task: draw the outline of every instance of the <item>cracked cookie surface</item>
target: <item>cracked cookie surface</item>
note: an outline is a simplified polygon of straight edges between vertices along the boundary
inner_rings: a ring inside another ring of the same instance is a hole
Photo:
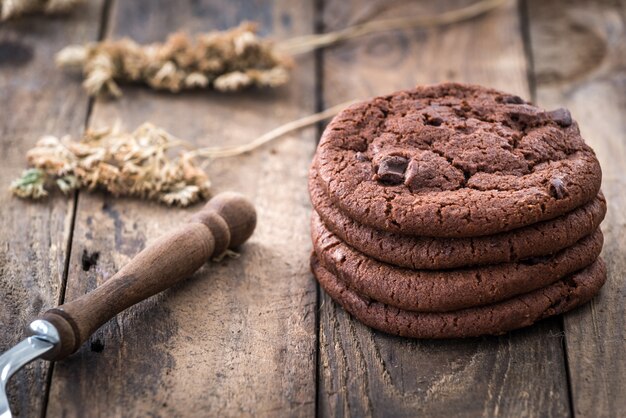
[[[469,268],[445,270],[413,270],[401,268],[377,261],[351,248],[325,228],[318,217],[314,215],[311,226],[314,250],[322,266],[342,280],[346,285],[360,294],[401,309],[424,312],[443,312],[490,304],[497,302],[544,287],[592,264],[600,254],[604,237],[599,229],[574,245],[551,256],[535,258],[513,263],[506,263]]]
[[[330,200],[318,182],[316,168],[313,164],[309,176],[309,189],[312,205],[326,227],[347,244],[359,251],[380,261],[402,267],[416,269],[445,269],[487,264],[508,263],[532,257],[549,255],[575,244],[579,240],[595,231],[603,220],[606,212],[606,201],[601,193],[593,200],[585,205],[557,218],[510,231],[492,235],[467,238],[439,238],[412,236],[383,231],[358,223],[341,212]]]
[[[324,131],[316,155],[320,182],[332,202],[351,218],[371,227],[400,234],[440,237],[471,237],[499,233],[557,217],[591,201],[600,192],[601,170],[594,152],[583,142],[577,125],[566,109],[546,111],[526,103],[518,97],[479,86],[447,83],[421,87],[376,98],[349,107],[336,116]]]
[[[545,287],[502,302],[484,306],[442,313],[425,313],[403,310],[363,297],[322,266],[314,254],[311,259],[311,267],[321,286],[328,295],[358,320],[371,327],[387,333],[406,337],[430,339],[472,337],[486,335],[498,335],[519,328],[529,326],[542,319],[571,310],[587,302],[597,294],[606,280],[606,268],[601,258],[583,270]]]

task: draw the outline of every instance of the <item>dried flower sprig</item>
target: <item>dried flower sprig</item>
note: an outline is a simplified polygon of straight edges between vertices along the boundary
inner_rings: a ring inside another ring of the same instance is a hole
[[[481,0],[467,6],[451,10],[432,16],[410,16],[376,20],[362,23],[332,32],[302,36],[284,41],[276,45],[276,49],[280,52],[292,55],[310,52],[316,49],[328,47],[348,40],[375,33],[401,29],[422,28],[428,28],[452,24],[469,20],[487,13],[511,0]]]
[[[89,190],[103,189],[117,196],[133,196],[157,200],[167,204],[185,206],[208,197],[210,184],[206,173],[196,165],[192,159],[184,154],[171,158],[168,150],[184,144],[163,130],[146,122],[131,133],[125,133],[116,128],[97,131],[87,131],[79,141],[72,141],[70,137],[59,138],[51,136],[44,137],[37,142],[36,146],[27,153],[27,160],[31,169],[25,171],[21,177],[12,183],[11,189],[18,197],[41,198],[48,194],[47,190],[54,184],[63,192],[67,193],[78,188],[85,188]]]
[[[74,141],[68,136],[61,138],[46,136],[40,139],[34,148],[27,152],[28,169],[12,183],[10,189],[17,197],[38,199],[47,196],[50,189],[55,187],[66,193],[81,188],[89,190],[103,189],[117,196],[132,196],[155,200],[170,205],[187,206],[210,196],[210,183],[207,175],[196,162],[200,158],[208,160],[238,155],[248,152],[288,133],[311,125],[335,115],[352,102],[347,102],[288,123],[279,127],[244,145],[231,147],[213,147],[194,149],[186,142],[147,122],[132,132],[122,132],[118,127],[95,131],[87,131],[80,140]]]
[[[0,20],[4,21],[24,14],[37,13],[53,14],[67,12],[83,1],[84,0],[0,0]]]
[[[275,53],[270,42],[257,37],[255,24],[245,22],[235,28],[224,32],[212,32],[199,35],[193,41],[184,33],[172,34],[165,43],[156,43],[148,45],[140,45],[127,38],[115,41],[107,40],[82,46],[76,45],[69,46],[60,51],[56,57],[57,64],[64,68],[81,68],[86,76],[83,85],[90,95],[108,93],[114,96],[121,96],[121,91],[115,81],[143,82],[156,89],[178,92],[185,89],[211,87],[220,91],[233,91],[252,86],[265,87],[275,87],[287,82],[289,61]]]
[[[287,40],[277,44],[277,51],[293,55],[309,52],[313,50],[330,46],[355,38],[374,33],[378,33],[392,30],[416,28],[428,28],[452,24],[472,19],[487,13],[511,0],[481,0],[464,7],[443,12],[437,15],[429,16],[411,16],[376,20],[357,24],[340,30],[321,34],[306,35]]]
[[[198,157],[212,159],[230,157],[240,155],[249,152],[266,144],[288,133],[301,129],[329,118],[335,115],[345,108],[357,102],[357,100],[352,100],[334,106],[317,113],[286,123],[266,133],[247,143],[242,145],[219,147],[206,147],[186,152],[186,155],[193,158]]]
[[[214,32],[198,35],[195,41],[191,41],[187,35],[180,33],[172,35],[163,43],[140,45],[130,39],[110,40],[84,45],[74,45],[66,47],[57,54],[56,61],[61,68],[81,68],[85,78],[83,85],[90,95],[107,94],[117,98],[122,93],[116,81],[142,82],[155,89],[168,90],[172,92],[196,88],[211,88],[225,92],[241,90],[251,86],[264,87],[278,87],[289,80],[290,56],[337,44],[346,40],[369,34],[397,29],[446,25],[471,19],[486,13],[510,0],[481,0],[467,6],[432,16],[412,16],[361,23],[330,33],[307,35],[286,40],[275,44],[257,36],[255,24],[244,22],[239,27],[222,32]]]

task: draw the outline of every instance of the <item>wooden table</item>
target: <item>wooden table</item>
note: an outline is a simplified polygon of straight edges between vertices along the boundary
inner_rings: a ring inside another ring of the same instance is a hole
[[[79,136],[86,127],[108,126],[119,119],[128,130],[147,120],[200,145],[241,144],[274,127],[333,104],[431,82],[455,80],[486,84],[530,98],[545,107],[568,106],[601,161],[609,211],[603,227],[609,279],[600,296],[579,310],[500,337],[447,341],[415,341],[383,335],[356,322],[319,290],[309,270],[307,171],[320,129],[303,130],[250,155],[214,162],[208,169],[217,191],[236,190],[251,196],[259,210],[259,228],[238,258],[207,266],[188,281],[133,308],[106,324],[71,358],[53,365],[39,360],[15,377],[9,388],[14,412],[20,417],[205,416],[459,416],[616,417],[626,415],[626,295],[624,162],[626,158],[626,1],[514,1],[481,18],[443,28],[404,30],[361,38],[321,52],[298,57],[290,85],[273,91],[249,91],[230,95],[207,92],[174,95],[126,85],[121,101],[89,100],[80,87],[80,80],[55,68],[52,55],[65,45],[127,35],[141,42],[158,41],[181,27],[190,32],[230,28],[245,19],[259,22],[262,35],[280,39],[339,28],[364,19],[421,13],[430,14],[465,5],[468,1],[416,2],[351,0],[279,1],[180,0],[175,2],[91,0],[70,17],[27,17],[0,25],[0,182],[4,191],[0,196],[0,352],[20,340],[23,327],[39,312],[64,300],[71,300],[101,284],[148,243],[186,218],[190,211],[100,194],[55,195],[40,204],[12,198],[5,188],[23,169],[25,152],[44,134]],[[81,256],[99,253],[97,265],[82,267]]]

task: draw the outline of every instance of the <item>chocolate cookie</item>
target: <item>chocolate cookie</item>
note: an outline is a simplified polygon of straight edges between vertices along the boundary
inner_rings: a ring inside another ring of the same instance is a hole
[[[499,234],[470,238],[438,238],[409,236],[382,231],[360,224],[345,215],[332,204],[316,180],[317,176],[313,165],[309,177],[309,190],[313,206],[327,228],[349,245],[367,255],[381,261],[403,267],[415,269],[445,269],[487,264],[508,263],[528,258],[549,255],[572,245],[598,228],[606,213],[606,201],[601,193],[593,200],[585,205],[557,218]]]
[[[402,309],[423,312],[442,312],[495,303],[548,285],[593,263],[601,251],[604,237],[599,229],[574,245],[548,257],[535,258],[519,262],[491,265],[472,268],[436,271],[430,270],[412,270],[396,267],[370,258],[348,246],[326,229],[317,216],[313,215],[312,232],[314,250],[321,264],[358,293],[376,300]]]
[[[600,290],[606,279],[606,270],[603,262],[600,258],[590,266],[579,272],[545,287],[506,301],[491,305],[443,313],[421,313],[403,310],[365,298],[347,287],[344,283],[322,266],[314,255],[311,262],[313,272],[326,293],[357,319],[371,327],[391,334],[416,338],[452,338],[502,334],[511,330],[528,326],[544,318],[568,311],[587,302]]]
[[[577,125],[565,109],[549,112],[533,106],[514,96],[484,87],[448,83],[398,92],[354,105],[338,114],[324,131],[316,156],[320,180],[331,201],[352,219],[380,230],[412,235],[439,237],[471,237],[498,233],[555,218],[591,201],[600,192],[601,170],[594,152],[583,142]]]

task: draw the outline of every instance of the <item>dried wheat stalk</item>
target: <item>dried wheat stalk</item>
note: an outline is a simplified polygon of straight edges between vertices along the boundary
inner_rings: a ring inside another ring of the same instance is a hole
[[[147,122],[132,132],[123,132],[117,127],[96,131],[87,131],[80,140],[74,141],[68,136],[61,138],[50,136],[42,137],[27,154],[28,169],[11,184],[10,190],[19,197],[38,199],[47,196],[50,188],[57,188],[66,193],[81,188],[90,190],[103,189],[117,196],[132,196],[160,201],[169,205],[187,206],[210,196],[210,183],[207,175],[195,161],[200,158],[208,160],[238,155],[248,152],[288,133],[309,126],[336,114],[352,102],[348,102],[285,124],[244,145],[231,147],[216,147],[193,149],[188,142],[177,138]]]
[[[160,201],[169,205],[185,206],[208,197],[210,184],[206,173],[195,164],[192,158],[188,157],[183,153],[176,157],[170,157],[170,150],[185,144],[163,130],[146,122],[131,133],[122,132],[117,128],[94,131],[87,131],[79,141],[72,141],[70,137],[59,138],[51,136],[44,137],[37,142],[36,146],[27,153],[27,159],[30,169],[25,171],[21,177],[12,183],[11,190],[17,196],[37,199],[46,196],[50,187],[55,185],[62,191],[66,193],[79,188],[85,188],[89,190],[103,189],[117,196],[133,196]]]
[[[39,12],[47,14],[53,14],[66,12],[72,9],[84,0],[0,0],[0,20],[7,20],[21,15]]]
[[[240,90],[251,86],[264,87],[276,87],[286,83],[289,77],[290,56],[337,44],[349,39],[369,34],[397,29],[446,25],[470,19],[486,13],[510,0],[480,0],[468,6],[432,16],[414,16],[374,21],[359,24],[334,32],[297,37],[274,44],[257,36],[255,25],[251,23],[243,23],[239,27],[226,31],[201,34],[193,41],[185,34],[180,33],[170,36],[165,43],[140,45],[129,39],[110,40],[84,45],[68,46],[57,54],[56,60],[59,67],[82,69],[85,79],[83,85],[90,95],[108,94],[117,98],[122,93],[116,81],[143,82],[153,88],[178,92],[185,89],[202,88],[212,88],[224,92]]]
[[[345,108],[357,102],[355,99],[351,101],[344,102],[322,111],[284,124],[260,136],[248,143],[241,145],[221,147],[206,147],[186,152],[189,157],[196,157],[212,159],[230,157],[240,155],[249,152],[266,144],[288,133],[298,130],[329,118],[337,114]]]
[[[57,64],[64,68],[78,68],[83,70],[85,77],[83,85],[90,95],[105,93],[120,97],[121,91],[115,81],[143,82],[156,89],[178,92],[185,89],[211,87],[220,91],[233,91],[252,86],[265,87],[275,87],[288,82],[288,61],[275,53],[270,42],[257,37],[255,24],[244,22],[236,28],[223,32],[212,32],[199,35],[193,40],[183,33],[172,34],[165,43],[141,45],[127,38],[114,41],[109,40],[85,45],[75,45],[64,48],[56,56]]]
[[[413,16],[376,20],[357,24],[343,29],[328,33],[307,35],[284,41],[277,45],[277,49],[282,53],[287,53],[293,55],[309,52],[313,50],[330,46],[355,38],[370,34],[400,29],[421,28],[426,28],[447,25],[464,21],[477,17],[489,12],[511,0],[481,0],[464,7],[447,11],[433,16]]]

